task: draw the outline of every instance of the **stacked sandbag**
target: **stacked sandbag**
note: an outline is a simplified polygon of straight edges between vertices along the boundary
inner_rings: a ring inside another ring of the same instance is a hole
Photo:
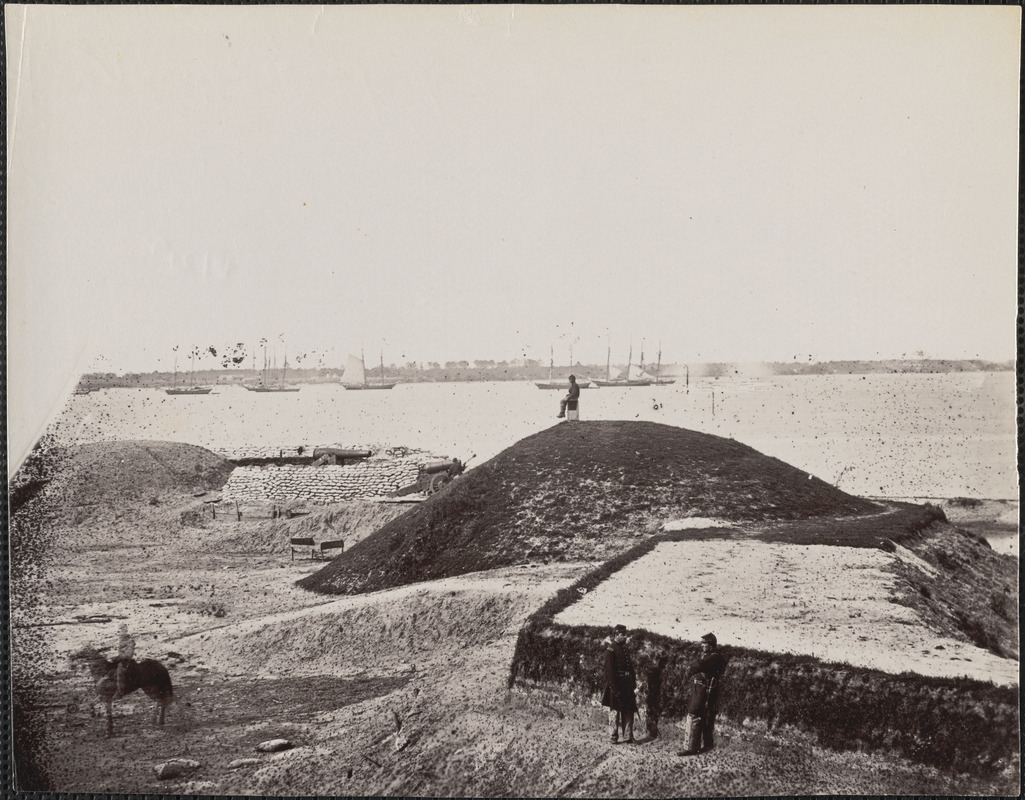
[[[399,488],[416,482],[420,468],[426,460],[421,453],[403,457],[370,459],[349,465],[284,465],[242,466],[236,467],[222,491],[223,499],[236,501],[282,501],[303,500],[317,504],[323,504],[385,496]]]
[[[278,458],[294,458],[311,455],[313,448],[307,444],[281,446],[277,445],[253,445],[227,448],[215,446],[208,448],[230,461],[259,460],[270,460]]]

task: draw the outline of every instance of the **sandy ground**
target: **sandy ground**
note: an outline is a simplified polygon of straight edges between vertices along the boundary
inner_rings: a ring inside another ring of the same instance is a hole
[[[927,573],[935,569],[903,547],[893,554],[874,549],[776,544],[742,540],[662,543],[646,556],[629,565],[556,617],[561,624],[613,625],[619,623],[694,642],[707,631],[714,631],[720,642],[767,651],[811,655],[825,661],[851,664],[896,673],[907,671],[942,677],[966,676],[1005,685],[1018,685],[1019,662],[1000,658],[976,646],[933,633],[913,609],[894,602],[904,590],[893,569],[899,559]]]
[[[950,775],[881,754],[831,753],[797,732],[721,722],[720,748],[697,759],[679,759],[682,734],[670,720],[659,739],[636,746],[608,746],[602,709],[540,692],[510,691],[506,683],[517,631],[530,612],[597,565],[589,563],[522,566],[410,586],[363,596],[332,598],[301,591],[293,583],[323,565],[280,553],[228,551],[218,544],[254,535],[245,523],[219,522],[216,528],[184,529],[173,540],[148,539],[144,548],[122,535],[69,537],[33,605],[16,607],[13,622],[14,659],[45,679],[44,732],[39,749],[56,791],[229,795],[556,796],[652,797],[824,794],[985,794],[1007,792],[1014,774],[989,783]],[[926,648],[927,632],[901,622],[904,610],[886,601],[892,579],[880,552],[799,548],[730,541],[711,547],[698,541],[660,548],[570,609],[598,625],[621,621],[646,627],[690,639],[713,628],[731,643],[748,644],[747,636],[825,653],[832,635],[882,657],[888,645],[907,655]],[[115,738],[107,740],[87,675],[71,667],[66,656],[87,642],[114,651],[119,625],[126,624],[137,640],[136,658],[160,658],[170,669],[176,696],[162,729],[151,724],[151,702],[138,693],[115,704]],[[153,770],[172,757],[193,760],[198,766],[175,779],[159,780]],[[258,754],[256,744],[279,736],[292,742],[291,750]],[[835,602],[798,606],[826,584]]]

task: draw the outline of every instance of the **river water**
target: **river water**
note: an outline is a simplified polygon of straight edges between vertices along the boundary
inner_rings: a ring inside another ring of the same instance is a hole
[[[658,387],[587,389],[581,395],[582,420],[649,420],[733,438],[860,496],[880,497],[1017,499],[1014,374],[994,373],[792,376],[742,380],[704,379]],[[170,396],[160,389],[109,389],[72,397],[51,426],[65,442],[89,442],[116,439],[154,439],[186,442],[224,451],[255,445],[279,447],[322,444],[408,446],[482,463],[524,437],[555,424],[560,392],[539,390],[530,382],[401,383],[391,391],[348,391],[339,385],[306,385],[297,393],[254,393],[237,386],[223,386],[204,396]]]

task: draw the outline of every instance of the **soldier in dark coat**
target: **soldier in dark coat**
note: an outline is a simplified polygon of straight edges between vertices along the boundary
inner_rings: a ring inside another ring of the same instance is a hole
[[[721,680],[725,667],[725,661],[717,649],[717,641],[714,634],[708,633],[701,637],[701,656],[688,670],[684,679],[686,685],[691,686],[687,712],[688,720],[694,724],[698,735],[686,737],[687,745],[680,755],[692,755],[711,749],[714,745],[714,724],[717,713]]]
[[[636,686],[636,676],[633,664],[626,647],[626,628],[622,625],[615,625],[613,640],[606,649],[604,669],[605,687],[601,703],[609,708],[609,723],[611,744],[619,743],[619,731],[622,730],[623,740],[628,743],[634,743],[633,728],[633,720],[637,707],[635,694]]]
[[[661,714],[661,701],[663,678],[668,661],[665,655],[659,657],[647,674],[645,697],[648,740],[656,739],[659,735],[658,724]]]

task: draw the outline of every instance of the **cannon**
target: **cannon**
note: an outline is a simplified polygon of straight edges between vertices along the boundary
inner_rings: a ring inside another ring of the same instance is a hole
[[[454,479],[465,471],[466,465],[474,456],[472,455],[465,463],[456,458],[435,459],[424,464],[419,467],[417,478],[415,483],[400,488],[391,495],[400,496],[416,493],[431,495],[435,494]]]
[[[420,491],[428,495],[433,495],[465,470],[465,465],[457,458],[451,459],[439,459],[428,462],[420,467],[417,482]]]

